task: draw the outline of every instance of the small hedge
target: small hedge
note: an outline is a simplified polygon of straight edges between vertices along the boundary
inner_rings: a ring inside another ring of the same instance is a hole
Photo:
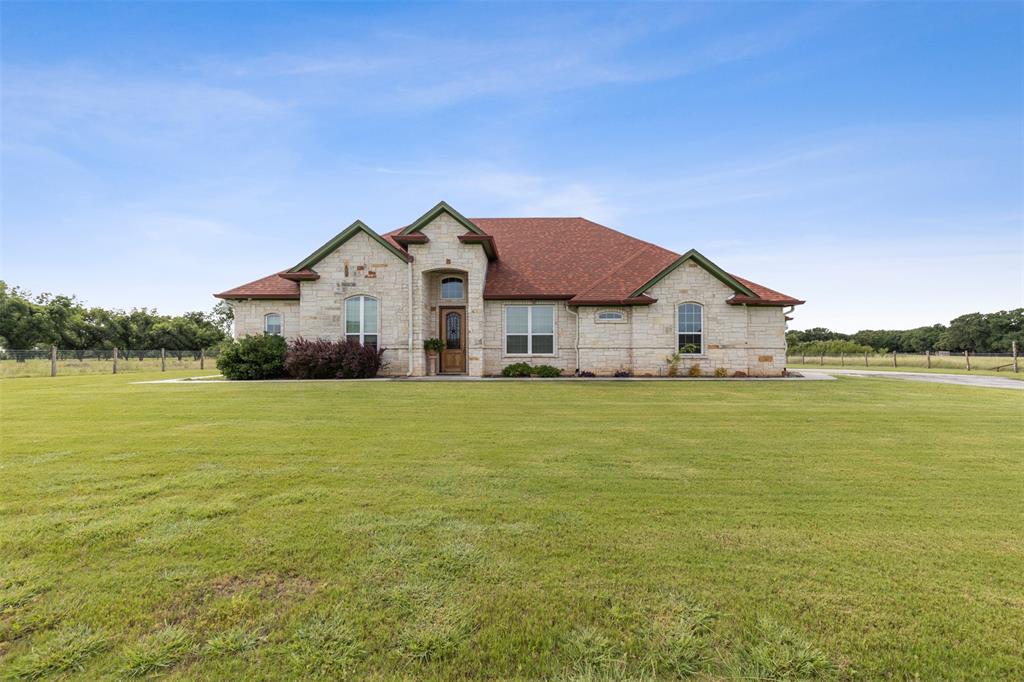
[[[226,342],[221,346],[217,364],[218,368],[227,379],[244,380],[273,379],[285,376],[285,364],[286,342],[283,337],[275,335],[254,335]]]
[[[545,378],[552,378],[561,376],[561,369],[548,365],[543,365],[533,366],[524,362],[507,365],[502,371],[502,375],[506,377],[526,377],[535,376]]]
[[[361,344],[354,340],[304,339],[298,338],[289,342],[284,361],[284,367],[288,374],[296,379],[373,378],[384,366],[382,355],[384,350]]]

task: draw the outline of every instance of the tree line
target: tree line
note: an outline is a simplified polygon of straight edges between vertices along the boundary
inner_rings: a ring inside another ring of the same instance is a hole
[[[942,351],[984,353],[1010,353],[1013,341],[1024,351],[1024,307],[1012,310],[989,313],[969,313],[953,319],[948,325],[938,324],[904,330],[862,330],[850,335],[819,327],[800,331],[796,330],[788,331],[786,335],[790,353],[837,355],[843,353],[882,352],[917,353]]]
[[[137,308],[126,311],[84,306],[76,297],[44,293],[36,295],[0,280],[0,349],[41,349],[54,345],[65,350],[96,350],[100,349],[141,350],[164,348],[168,350],[199,350],[216,346],[228,337],[233,317],[232,310],[226,302],[220,302],[209,312],[195,311],[176,316],[160,315],[155,309]]]

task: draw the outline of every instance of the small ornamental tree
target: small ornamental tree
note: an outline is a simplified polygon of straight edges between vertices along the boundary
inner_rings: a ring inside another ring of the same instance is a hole
[[[287,343],[283,337],[275,335],[252,335],[237,340],[225,342],[221,347],[217,362],[218,368],[227,379],[242,380],[273,379],[285,376],[284,362]]]

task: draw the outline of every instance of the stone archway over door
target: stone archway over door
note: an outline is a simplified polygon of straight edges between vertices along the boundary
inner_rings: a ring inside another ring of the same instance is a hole
[[[439,372],[447,374],[460,374],[466,372],[466,322],[465,307],[441,307],[439,311],[440,315],[439,325],[445,347],[441,354]]]

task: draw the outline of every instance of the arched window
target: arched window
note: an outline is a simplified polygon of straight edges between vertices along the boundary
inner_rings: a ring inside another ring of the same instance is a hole
[[[440,294],[442,299],[460,299],[464,298],[464,283],[462,279],[458,277],[446,277],[441,280],[441,290]]]
[[[597,322],[625,322],[625,317],[624,312],[619,310],[603,310],[598,312],[597,317]]]
[[[678,348],[681,352],[685,348],[684,354],[701,354],[703,350],[703,306],[697,303],[683,303],[678,306]]]
[[[264,318],[264,334],[281,335],[282,333],[282,315],[278,313],[267,313]]]
[[[346,338],[357,341],[362,344],[376,348],[378,340],[378,300],[368,296],[356,296],[346,300],[345,311],[345,332]]]

